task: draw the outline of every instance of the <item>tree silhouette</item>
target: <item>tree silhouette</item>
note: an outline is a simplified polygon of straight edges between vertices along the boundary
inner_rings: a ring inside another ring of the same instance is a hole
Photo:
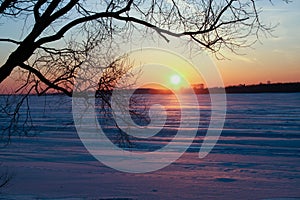
[[[15,50],[9,54],[8,58],[0,68],[0,84],[17,68],[28,74],[23,87],[30,86],[28,90],[35,90],[38,94],[42,94],[53,88],[70,96],[72,95],[72,87],[76,69],[85,61],[90,51],[97,46],[114,42],[114,36],[118,34],[131,35],[130,29],[135,29],[139,26],[155,32],[167,41],[169,36],[184,37],[215,53],[224,47],[233,51],[238,47],[250,45],[255,38],[248,39],[253,35],[258,36],[260,32],[264,33],[269,32],[272,28],[263,24],[259,17],[259,10],[254,0],[193,0],[189,1],[179,0],[148,0],[144,1],[126,0],[114,0],[90,3],[86,1],[74,0],[65,1],[61,0],[48,1],[44,0],[21,1],[15,0],[1,0],[0,13],[2,18],[12,18],[16,20],[23,20],[29,29],[25,31],[24,36],[20,41],[12,38],[0,38],[0,42],[8,42],[16,45]],[[74,36],[78,32],[85,37],[81,38],[82,42],[78,42]],[[59,41],[66,43],[58,48],[54,41]],[[67,40],[63,37],[67,34],[71,35]]]

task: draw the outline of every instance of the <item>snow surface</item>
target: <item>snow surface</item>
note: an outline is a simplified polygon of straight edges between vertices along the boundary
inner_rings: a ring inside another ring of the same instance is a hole
[[[30,100],[33,121],[36,127],[32,137],[12,137],[12,143],[5,147],[1,147],[0,160],[0,172],[8,172],[12,177],[8,186],[0,189],[0,199],[135,199],[267,199],[271,200],[288,199],[300,199],[300,93],[288,94],[231,94],[227,95],[228,110],[225,125],[220,139],[210,154],[203,159],[198,159],[198,153],[210,119],[210,103],[208,95],[199,95],[201,118],[196,139],[186,153],[174,163],[158,171],[144,174],[134,174],[119,172],[104,165],[98,161],[87,151],[77,135],[73,122],[71,99],[67,97],[57,96],[50,96],[39,98],[31,95]],[[163,146],[174,136],[172,130],[178,126],[176,103],[172,109],[168,95],[153,95],[146,98],[160,99],[170,106],[170,118],[165,131],[149,140],[134,140],[134,151],[145,151],[154,150]],[[2,118],[0,124],[4,125],[8,122]]]

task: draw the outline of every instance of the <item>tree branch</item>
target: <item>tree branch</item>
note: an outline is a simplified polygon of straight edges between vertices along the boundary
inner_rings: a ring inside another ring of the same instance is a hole
[[[104,12],[100,12],[102,13],[99,13],[89,16],[76,19],[63,27],[55,34],[47,37],[44,37],[35,42],[35,48],[36,48],[46,43],[58,40],[63,37],[66,32],[75,26],[80,24],[86,22],[98,19],[98,18],[111,17],[116,16],[116,13],[114,12],[108,12],[110,13]]]
[[[58,6],[61,1],[62,0],[52,0],[51,2],[45,11],[42,15],[42,18],[46,18],[50,17],[50,16],[53,12]]]
[[[64,88],[57,85],[48,80],[43,74],[34,68],[24,63],[20,64],[20,66],[21,68],[26,70],[34,74],[44,83],[48,86],[59,91],[61,91],[67,95],[68,96],[72,96],[72,92],[69,91]]]
[[[16,2],[16,0],[4,0],[0,6],[0,13],[4,13],[6,9],[10,7],[11,3]]]
[[[65,14],[73,8],[79,1],[80,0],[71,0],[68,4],[53,14],[51,16],[52,21],[55,21],[53,20],[57,19]]]
[[[102,12],[87,16],[76,19],[71,22],[63,27],[54,35],[42,38],[37,41],[35,46],[38,47],[46,43],[58,40],[63,37],[66,32],[75,26],[80,24],[86,22],[94,20],[101,18],[117,17],[119,15],[130,10],[130,8],[133,2],[133,0],[129,0],[126,6],[118,11],[114,12]],[[57,12],[52,15],[53,19],[52,20],[57,18],[64,14],[75,5],[78,1],[79,0],[73,0],[63,8]]]
[[[44,3],[46,3],[47,0],[38,0],[38,1],[34,7],[34,14],[35,20],[37,23],[40,19],[40,15],[39,10]]]
[[[0,38],[0,42],[8,42],[13,43],[18,45],[22,43],[19,41],[17,41],[12,39],[6,38],[8,39],[2,38]]]

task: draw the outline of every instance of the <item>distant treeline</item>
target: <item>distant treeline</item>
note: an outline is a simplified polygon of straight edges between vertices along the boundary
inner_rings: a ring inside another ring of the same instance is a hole
[[[254,85],[245,85],[231,86],[225,87],[226,94],[227,93],[283,93],[300,92],[300,82],[295,82],[297,83],[282,83],[264,84],[262,83]],[[134,92],[137,94],[172,94],[171,90],[158,89],[148,88],[140,88],[142,89],[138,89]],[[218,87],[214,87],[216,88],[194,88],[194,92],[197,94],[220,93],[223,92],[225,88]],[[180,90],[184,93],[190,93],[191,91],[192,90],[185,89]]]
[[[227,94],[228,93],[283,93],[300,92],[300,82],[295,82],[297,83],[283,83],[265,84],[249,85],[229,86],[225,88]]]
[[[280,83],[266,84],[262,83],[253,85],[242,85],[242,84],[235,86],[229,86],[225,87],[226,94],[227,93],[289,93],[300,92],[300,82],[295,82],[293,83]],[[139,89],[132,91],[130,91],[136,94],[171,94],[174,93],[170,90],[163,89],[145,88],[139,88]],[[193,88],[195,93],[198,94],[219,93],[222,93],[225,89],[221,87],[215,87],[213,88]],[[98,91],[97,90],[96,94],[97,97],[97,94],[104,94],[111,95],[113,91]],[[184,88],[180,91],[183,93],[190,93],[193,91],[190,89],[184,89]],[[62,93],[49,93],[45,95],[62,95]],[[95,94],[91,91],[91,95]]]

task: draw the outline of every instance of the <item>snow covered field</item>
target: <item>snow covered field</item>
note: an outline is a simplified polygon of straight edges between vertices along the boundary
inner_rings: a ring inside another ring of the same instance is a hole
[[[8,186],[0,190],[0,199],[300,199],[300,93],[288,94],[227,94],[227,113],[225,125],[219,141],[210,154],[203,159],[198,159],[198,153],[210,119],[210,103],[208,95],[199,95],[201,118],[196,139],[186,153],[179,159],[167,167],[155,172],[138,174],[119,172],[104,165],[95,159],[85,148],[80,140],[73,123],[71,98],[59,96],[36,97],[31,95],[32,118],[36,128],[34,137],[12,138],[12,142],[9,146],[1,148],[0,159],[0,172],[7,172],[13,176]],[[138,147],[143,150],[168,142],[169,135],[162,134],[151,141],[136,141]],[[153,95],[149,98],[158,98],[168,104],[168,95]],[[176,123],[170,123],[168,128],[177,127]],[[177,114],[177,109],[172,109],[173,117]],[[3,118],[0,123],[7,123]]]

